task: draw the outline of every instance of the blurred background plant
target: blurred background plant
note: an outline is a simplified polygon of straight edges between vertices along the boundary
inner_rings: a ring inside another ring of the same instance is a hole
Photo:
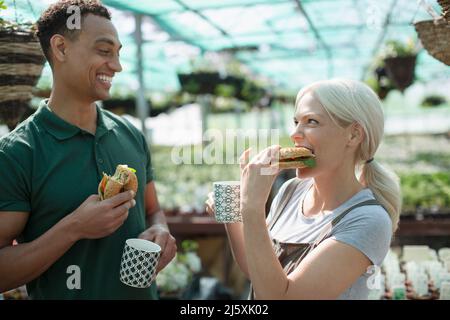
[[[444,96],[435,94],[431,94],[427,96],[422,100],[421,105],[423,107],[436,107],[447,104],[447,100]]]
[[[416,55],[418,51],[416,44],[411,37],[404,42],[397,40],[389,40],[385,42],[385,45],[382,51],[381,56],[385,58],[406,57]]]
[[[450,205],[450,153],[446,151],[448,147],[448,138],[443,135],[431,137],[417,136],[410,138],[411,143],[408,148],[404,148],[404,136],[385,137],[377,154],[377,160],[390,167],[401,177],[401,186],[404,197],[403,202],[403,215],[413,214],[417,211],[434,213],[439,212],[444,213],[449,211]],[[239,166],[235,164],[186,164],[176,165],[171,160],[172,147],[162,146],[151,146],[152,158],[158,195],[161,205],[169,214],[204,214],[205,203],[208,193],[212,191],[212,182],[220,180],[239,180]],[[191,146],[192,161],[201,151],[200,146]],[[280,138],[280,145],[287,146],[291,144],[289,136],[285,136]],[[227,151],[223,149],[224,158]]]
[[[239,168],[237,165],[217,164],[188,164],[176,165],[171,160],[172,147],[160,146],[151,146],[152,156],[152,161],[155,174],[156,187],[158,192],[158,198],[163,208],[168,211],[176,211],[180,213],[203,213],[204,209],[204,202],[206,201],[208,193],[212,191],[212,185],[213,181],[224,180],[239,180]],[[191,163],[194,163],[194,159],[201,151],[200,146],[191,146],[192,154],[192,159]]]
[[[197,254],[198,246],[198,242],[191,240],[184,240],[181,244],[181,250],[179,250],[176,256],[157,276],[156,281],[160,295],[163,296],[176,296],[181,297],[184,291],[189,289],[190,283],[191,285],[196,275],[201,271],[202,267],[201,260]]]
[[[4,30],[15,31],[33,32],[37,29],[34,23],[30,21],[18,20],[17,16],[16,14],[16,18],[14,21],[10,19],[5,19],[1,17],[0,18],[0,28]],[[0,0],[0,11],[8,9],[8,8],[4,0]]]

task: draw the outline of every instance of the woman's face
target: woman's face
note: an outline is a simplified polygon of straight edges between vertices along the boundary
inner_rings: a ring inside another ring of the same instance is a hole
[[[297,147],[305,147],[311,150],[315,154],[316,160],[316,166],[313,168],[305,168],[297,171],[297,176],[302,178],[313,177],[338,170],[345,161],[351,161],[352,157],[350,150],[347,148],[350,126],[343,128],[337,125],[331,118],[321,104],[315,97],[312,92],[307,92],[300,100],[296,107],[294,118],[295,128],[291,134],[291,138]]]

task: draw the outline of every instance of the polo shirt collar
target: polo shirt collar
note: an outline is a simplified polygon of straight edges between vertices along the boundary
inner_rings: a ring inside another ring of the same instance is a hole
[[[106,116],[105,111],[96,104],[97,112],[97,120],[96,137],[99,138],[118,125],[112,120],[112,119]]]
[[[42,123],[47,131],[58,140],[62,140],[69,139],[79,133],[83,131],[83,130],[76,126],[64,120],[55,114],[47,106],[48,98],[40,102],[39,108],[36,112],[36,116]],[[107,117],[105,115],[102,109],[96,104],[97,112],[97,121],[96,136],[99,137],[111,130],[116,126],[115,122]]]

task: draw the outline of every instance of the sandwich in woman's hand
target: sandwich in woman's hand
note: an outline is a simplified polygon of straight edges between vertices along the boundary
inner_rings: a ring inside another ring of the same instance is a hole
[[[288,147],[279,149],[279,162],[275,164],[282,169],[298,168],[315,167],[315,155],[308,148],[300,147]]]
[[[126,165],[118,165],[115,172],[114,176],[109,176],[103,172],[103,177],[98,187],[98,193],[101,199],[104,200],[112,197],[118,194],[118,193],[130,190],[133,190],[136,195],[138,186],[138,182],[136,174],[135,175],[136,170],[130,168]]]

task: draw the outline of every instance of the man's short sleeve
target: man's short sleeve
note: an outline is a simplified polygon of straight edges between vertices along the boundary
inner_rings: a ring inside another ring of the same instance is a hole
[[[30,204],[30,188],[29,178],[21,163],[8,151],[12,149],[10,147],[9,150],[5,149],[0,145],[0,211],[16,211],[29,212],[31,211]]]
[[[365,206],[360,208],[356,209],[345,217],[336,225],[331,238],[344,243],[348,244],[362,252],[375,265],[381,265],[389,249],[392,235],[392,223],[386,211],[378,206]]]

